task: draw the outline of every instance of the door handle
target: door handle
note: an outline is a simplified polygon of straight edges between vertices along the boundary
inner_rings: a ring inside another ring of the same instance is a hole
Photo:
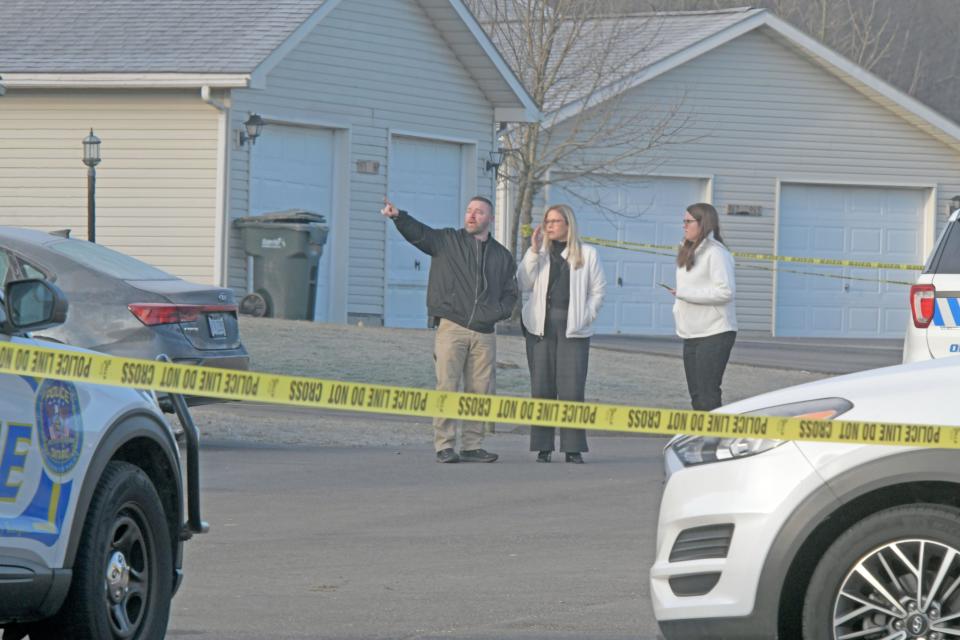
[[[845,292],[849,292],[850,288],[850,287],[849,283],[844,283],[843,287]]]

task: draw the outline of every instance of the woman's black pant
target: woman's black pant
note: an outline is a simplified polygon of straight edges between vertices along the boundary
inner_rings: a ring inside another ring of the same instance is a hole
[[[566,338],[567,309],[548,310],[545,325],[545,333],[542,339],[525,331],[527,359],[530,372],[532,396],[536,398],[583,401],[588,364],[589,338]],[[560,428],[560,450],[564,452],[588,452],[586,431],[581,429]],[[554,428],[533,426],[530,430],[530,451],[554,451]]]
[[[700,338],[683,339],[683,359],[687,383],[692,402],[693,409],[709,411],[722,405],[721,386],[723,376],[736,336],[735,330]]]

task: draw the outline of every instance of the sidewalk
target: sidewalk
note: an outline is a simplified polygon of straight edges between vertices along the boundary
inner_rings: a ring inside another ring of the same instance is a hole
[[[759,336],[739,335],[731,355],[730,363],[771,368],[796,370],[830,374],[841,374],[900,364],[902,360],[902,340],[891,339],[801,338],[780,338]],[[619,352],[682,357],[682,344],[680,339],[674,336],[628,336],[607,335],[593,337],[591,344],[593,348]]]

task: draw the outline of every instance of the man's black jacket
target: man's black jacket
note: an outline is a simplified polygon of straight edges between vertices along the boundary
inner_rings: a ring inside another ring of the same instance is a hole
[[[489,235],[486,241],[480,242],[463,229],[434,229],[420,222],[403,210],[393,220],[398,230],[407,241],[432,257],[427,290],[427,311],[431,318],[445,318],[459,325],[481,333],[492,333],[496,322],[509,318],[518,299],[515,261],[509,251]]]

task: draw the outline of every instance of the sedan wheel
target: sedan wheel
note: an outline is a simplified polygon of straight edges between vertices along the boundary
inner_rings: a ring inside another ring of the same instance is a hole
[[[887,510],[868,517],[841,535],[820,561],[812,577],[804,605],[804,638],[832,638],[836,640],[940,640],[960,637],[960,512],[949,507],[911,505]]]

